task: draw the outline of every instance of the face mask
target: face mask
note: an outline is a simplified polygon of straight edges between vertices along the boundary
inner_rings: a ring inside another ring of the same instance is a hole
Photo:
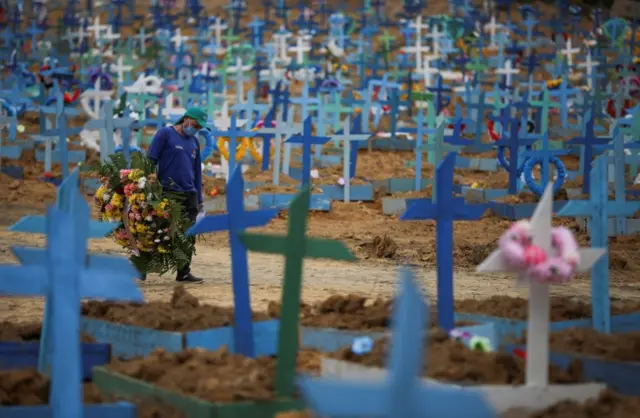
[[[196,129],[191,126],[187,126],[183,127],[183,132],[188,136],[193,136],[197,133]]]

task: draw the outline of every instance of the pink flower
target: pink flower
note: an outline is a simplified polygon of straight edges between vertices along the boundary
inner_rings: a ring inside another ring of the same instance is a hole
[[[108,211],[112,211],[113,209],[113,208],[112,204],[108,204],[105,206],[105,210]]]
[[[545,251],[539,247],[533,245],[529,245],[531,246],[526,247],[524,254],[525,262],[529,265],[536,265],[545,262],[547,258]]]
[[[129,219],[133,220],[135,218],[135,214],[131,212],[128,214],[129,218]]]
[[[170,218],[169,217],[169,213],[164,213],[163,217],[166,219]]]
[[[136,213],[135,215],[135,219],[139,221],[139,219],[140,221],[142,217],[141,217],[140,213]]]

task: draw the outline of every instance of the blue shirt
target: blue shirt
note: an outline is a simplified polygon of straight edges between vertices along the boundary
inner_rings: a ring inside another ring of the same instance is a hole
[[[173,126],[161,128],[155,135],[148,151],[148,157],[156,164],[158,171],[158,178],[163,186],[179,192],[197,192],[198,202],[203,203],[202,191],[201,162],[199,141],[193,136],[184,136],[178,133]]]

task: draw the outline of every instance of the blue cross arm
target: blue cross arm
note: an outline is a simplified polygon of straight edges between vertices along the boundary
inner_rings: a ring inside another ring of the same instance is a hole
[[[134,282],[139,273],[128,259],[118,256],[87,254],[86,268],[82,270],[81,285],[81,290],[83,297],[135,301],[142,301],[143,297]],[[12,247],[12,252],[20,263],[26,268],[46,268],[48,262],[47,251],[39,248],[27,247]]]
[[[557,214],[558,216],[567,217],[590,217],[596,215],[597,217],[596,206],[593,202],[587,200],[573,200],[566,203]],[[607,216],[610,217],[626,217],[631,216],[640,209],[640,201],[627,201],[619,203],[613,201],[609,201],[606,208]]]
[[[41,296],[46,294],[48,289],[48,268],[44,265],[32,265],[28,266],[10,265],[0,265],[0,294],[16,296]]]
[[[45,234],[46,232],[46,217],[42,216],[25,216],[15,224],[8,228],[10,232],[36,233]],[[112,232],[117,227],[117,223],[100,222],[96,221],[91,221],[89,224],[88,238],[103,238]]]
[[[309,258],[326,258],[341,261],[357,261],[357,257],[341,242],[330,239],[318,238],[306,238],[304,242],[304,257]],[[243,232],[238,234],[242,242],[248,250],[258,250],[263,253],[276,254],[280,255],[289,253],[289,244],[287,236],[283,236],[271,234],[258,234]]]
[[[320,136],[295,135],[284,141],[287,143],[303,144],[318,145],[322,145],[328,142],[332,137]]]
[[[187,236],[197,235],[210,232],[216,232],[228,230],[230,225],[230,214],[221,214],[219,215],[212,215],[206,216],[197,222],[186,231]]]
[[[390,407],[389,395],[384,392],[390,391],[388,387],[373,383],[365,384],[339,380],[304,378],[299,378],[298,383],[308,403],[319,416],[330,416],[334,418],[345,418],[359,416],[393,416],[394,412],[386,410]],[[442,417],[496,418],[496,413],[481,392],[443,385],[418,383],[417,387],[409,394],[405,394],[408,408],[413,418]]]

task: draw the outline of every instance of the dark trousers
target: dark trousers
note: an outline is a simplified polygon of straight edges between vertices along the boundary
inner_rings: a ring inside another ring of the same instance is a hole
[[[195,223],[199,210],[198,206],[199,206],[196,192],[183,192],[179,193],[174,191],[173,193],[182,207],[182,216],[186,217],[189,221],[189,227]],[[178,270],[178,277],[182,277],[190,273],[190,266],[193,254],[186,254],[189,261],[184,267]],[[188,238],[195,244],[195,236],[193,236]]]

